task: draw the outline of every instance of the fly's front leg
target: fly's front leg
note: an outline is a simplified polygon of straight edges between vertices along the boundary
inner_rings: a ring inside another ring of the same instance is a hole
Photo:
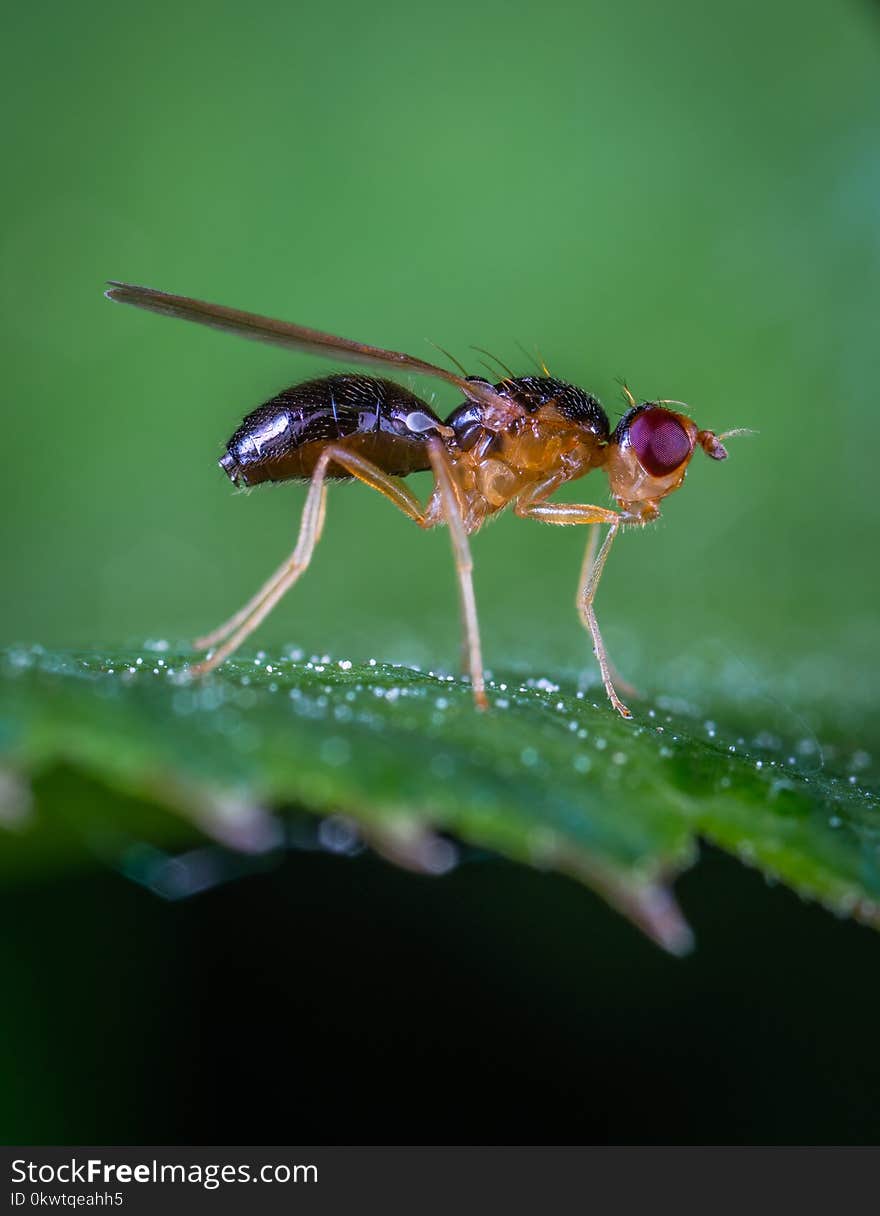
[[[600,668],[606,692],[612,705],[623,718],[632,718],[631,712],[618,696],[612,680],[611,667],[601,636],[594,608],[594,602],[597,588],[609,552],[620,526],[619,519],[610,525],[608,531],[596,557],[581,584],[578,596],[578,610],[583,622],[589,630],[593,639],[594,649]]]
[[[544,522],[564,526],[609,524],[608,531],[595,558],[595,528],[591,533],[578,591],[577,608],[582,621],[590,633],[606,692],[612,705],[623,718],[632,718],[631,712],[618,696],[612,679],[611,668],[595,615],[594,602],[599,581],[612,544],[626,517],[615,511],[592,505],[553,503],[542,501],[527,500],[517,504],[516,513],[524,518],[538,519]]]
[[[600,524],[591,524],[589,528],[589,537],[580,573],[576,598],[576,607],[584,625],[588,627],[582,612],[582,605],[585,597],[587,584],[593,567],[598,547],[600,532]],[[642,695],[637,688],[624,678],[620,674],[611,660],[607,658],[609,670],[614,686],[622,691],[625,696],[638,698]]]

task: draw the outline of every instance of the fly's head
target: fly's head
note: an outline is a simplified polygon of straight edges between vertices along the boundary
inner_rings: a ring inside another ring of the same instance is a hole
[[[609,439],[605,464],[612,494],[624,512],[644,522],[659,515],[658,502],[682,485],[692,456],[699,446],[713,460],[725,460],[728,454],[722,440],[727,436],[698,428],[691,418],[667,407],[679,402],[656,401],[634,404],[621,419]]]

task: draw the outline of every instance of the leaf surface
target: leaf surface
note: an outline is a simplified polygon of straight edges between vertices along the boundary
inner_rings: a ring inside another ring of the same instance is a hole
[[[460,845],[573,876],[588,885],[670,952],[686,952],[691,933],[670,891],[672,878],[695,861],[702,837],[831,909],[880,927],[880,802],[871,754],[846,733],[822,746],[811,738],[786,740],[756,720],[750,706],[730,706],[727,730],[688,704],[634,702],[635,720],[626,723],[605,706],[595,688],[516,675],[490,683],[492,711],[476,713],[468,685],[452,677],[383,664],[281,659],[236,660],[200,683],[187,678],[186,655],[162,646],[109,654],[48,652],[36,647],[3,651],[0,667],[0,864],[8,871],[82,848],[114,860],[167,855],[164,851],[206,836],[230,854],[260,858],[289,843],[290,811],[321,817],[330,848],[359,838],[400,864],[437,874],[454,864]],[[66,795],[59,771],[76,773],[93,785],[94,797]]]

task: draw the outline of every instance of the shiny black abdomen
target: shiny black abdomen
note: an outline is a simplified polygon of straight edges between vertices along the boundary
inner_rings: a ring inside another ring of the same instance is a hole
[[[426,443],[442,424],[426,402],[393,381],[357,374],[338,374],[302,383],[287,389],[248,415],[231,438],[220,463],[235,485],[250,485],[266,482],[309,478],[323,450],[330,442],[357,452],[391,475],[402,475],[431,468]],[[350,476],[341,466],[330,463],[328,477],[345,478]]]
[[[596,397],[580,388],[551,377],[524,376],[504,380],[494,386],[497,392],[532,413],[543,407],[552,408],[563,418],[583,428],[598,439],[606,440],[611,432],[607,415]],[[462,450],[469,450],[482,432],[482,405],[476,402],[464,402],[445,421],[455,432],[458,445]]]

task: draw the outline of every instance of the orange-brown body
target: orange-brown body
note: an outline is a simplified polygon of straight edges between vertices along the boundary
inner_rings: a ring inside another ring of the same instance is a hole
[[[448,449],[454,479],[460,493],[466,530],[471,535],[491,516],[512,504],[548,493],[566,481],[573,480],[602,465],[606,455],[607,423],[605,433],[563,417],[552,400],[530,412],[515,418],[501,432],[482,428],[475,442],[464,451],[457,442],[450,442]],[[436,515],[440,507],[434,495],[431,504]]]

